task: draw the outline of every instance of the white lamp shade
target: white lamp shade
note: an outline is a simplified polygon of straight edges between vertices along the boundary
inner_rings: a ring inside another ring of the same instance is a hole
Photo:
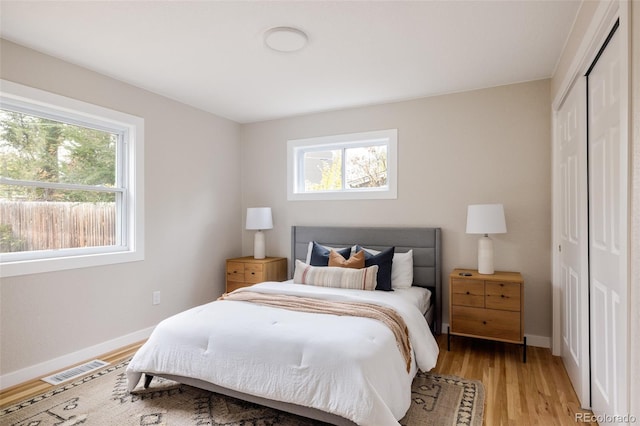
[[[492,234],[507,233],[503,204],[481,204],[479,205],[468,205],[466,234]]]
[[[256,208],[248,208],[246,218],[246,230],[261,230],[272,229],[273,225],[271,208],[267,207],[260,207]]]

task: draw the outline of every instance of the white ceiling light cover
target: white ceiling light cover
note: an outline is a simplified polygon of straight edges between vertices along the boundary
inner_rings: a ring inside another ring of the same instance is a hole
[[[303,48],[306,44],[308,39],[306,34],[302,31],[298,29],[290,27],[274,27],[265,32],[264,40],[266,45],[273,50],[281,52],[294,52]]]

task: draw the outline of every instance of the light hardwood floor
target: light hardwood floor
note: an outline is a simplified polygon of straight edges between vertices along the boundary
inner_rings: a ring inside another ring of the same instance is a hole
[[[488,426],[509,425],[525,426],[530,425],[565,425],[588,424],[576,421],[576,413],[591,413],[579,408],[578,400],[559,357],[552,356],[549,349],[529,347],[527,353],[527,363],[522,363],[522,348],[516,345],[452,336],[451,341],[451,351],[447,351],[447,342],[446,335],[439,335],[440,355],[434,373],[453,375],[482,381],[485,389],[485,409],[484,424]],[[0,406],[6,406],[49,390],[53,386],[38,380],[34,380],[0,392]],[[132,355],[143,342],[108,353],[98,358],[111,363],[115,363]]]
[[[598,424],[576,421],[576,413],[592,413],[580,408],[578,400],[560,357],[553,357],[549,348],[527,347],[527,363],[522,363],[522,347],[518,345],[455,336],[451,336],[451,351],[447,351],[447,337],[444,333],[438,337],[440,353],[434,372],[441,374],[448,374],[481,381],[485,389],[485,407],[484,424],[488,426],[509,425],[525,426],[530,425],[555,425]]]

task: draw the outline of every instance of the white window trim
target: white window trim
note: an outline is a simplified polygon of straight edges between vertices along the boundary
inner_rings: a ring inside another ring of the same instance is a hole
[[[291,140],[287,144],[287,200],[347,200],[370,199],[397,199],[397,129],[388,129],[385,130],[337,135]],[[321,147],[329,149],[342,148],[352,146],[360,146],[367,143],[373,145],[378,144],[387,146],[387,177],[388,187],[383,189],[371,188],[352,189],[335,191],[302,192],[298,189],[300,177],[301,165],[300,165],[302,154],[311,147]]]
[[[125,234],[126,245],[115,247],[99,247],[66,249],[41,252],[43,256],[55,254],[55,257],[33,258],[28,254],[16,260],[14,253],[0,254],[0,277],[7,277],[121,263],[144,260],[144,119],[131,115],[4,80],[0,80],[0,103],[9,103],[13,105],[23,104],[28,109],[42,108],[56,111],[60,116],[81,117],[83,122],[99,124],[104,123],[110,128],[119,128],[125,133],[124,144],[126,152],[122,160],[127,162],[127,175],[122,178],[126,180],[126,195],[123,201],[126,205],[127,226],[122,230]]]

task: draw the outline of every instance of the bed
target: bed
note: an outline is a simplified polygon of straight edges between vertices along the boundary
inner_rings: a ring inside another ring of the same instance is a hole
[[[398,341],[385,325],[369,318],[349,317],[294,311],[232,300],[217,301],[188,310],[161,322],[130,362],[127,373],[130,391],[138,386],[142,375],[146,376],[144,386],[149,386],[152,377],[157,376],[337,425],[366,425],[397,424],[410,405],[412,380],[418,369],[428,370],[435,366],[438,349],[429,327],[436,331],[440,323],[441,248],[439,228],[357,228],[293,226],[292,231],[291,277],[295,274],[296,259],[302,266],[307,259],[310,241],[332,247],[345,247],[357,244],[372,251],[394,246],[397,253],[413,252],[413,286],[429,289],[430,297],[418,306],[405,299],[404,291],[387,292],[337,289],[294,283],[263,283],[233,292],[262,297],[290,297],[346,303],[373,304],[392,309],[400,315],[406,324],[411,347],[408,364],[399,349]]]
[[[355,241],[364,248],[381,249],[386,247],[395,246],[396,254],[413,250],[413,286],[429,289],[431,294],[430,303],[430,309],[425,315],[434,334],[439,334],[441,330],[442,312],[441,308],[442,288],[442,255],[441,228],[433,227],[340,227],[318,226],[293,226],[291,234],[291,259],[306,260],[309,242],[316,241],[324,245],[335,247],[343,247],[351,244]],[[294,260],[289,264],[290,270],[290,276],[293,276]]]

